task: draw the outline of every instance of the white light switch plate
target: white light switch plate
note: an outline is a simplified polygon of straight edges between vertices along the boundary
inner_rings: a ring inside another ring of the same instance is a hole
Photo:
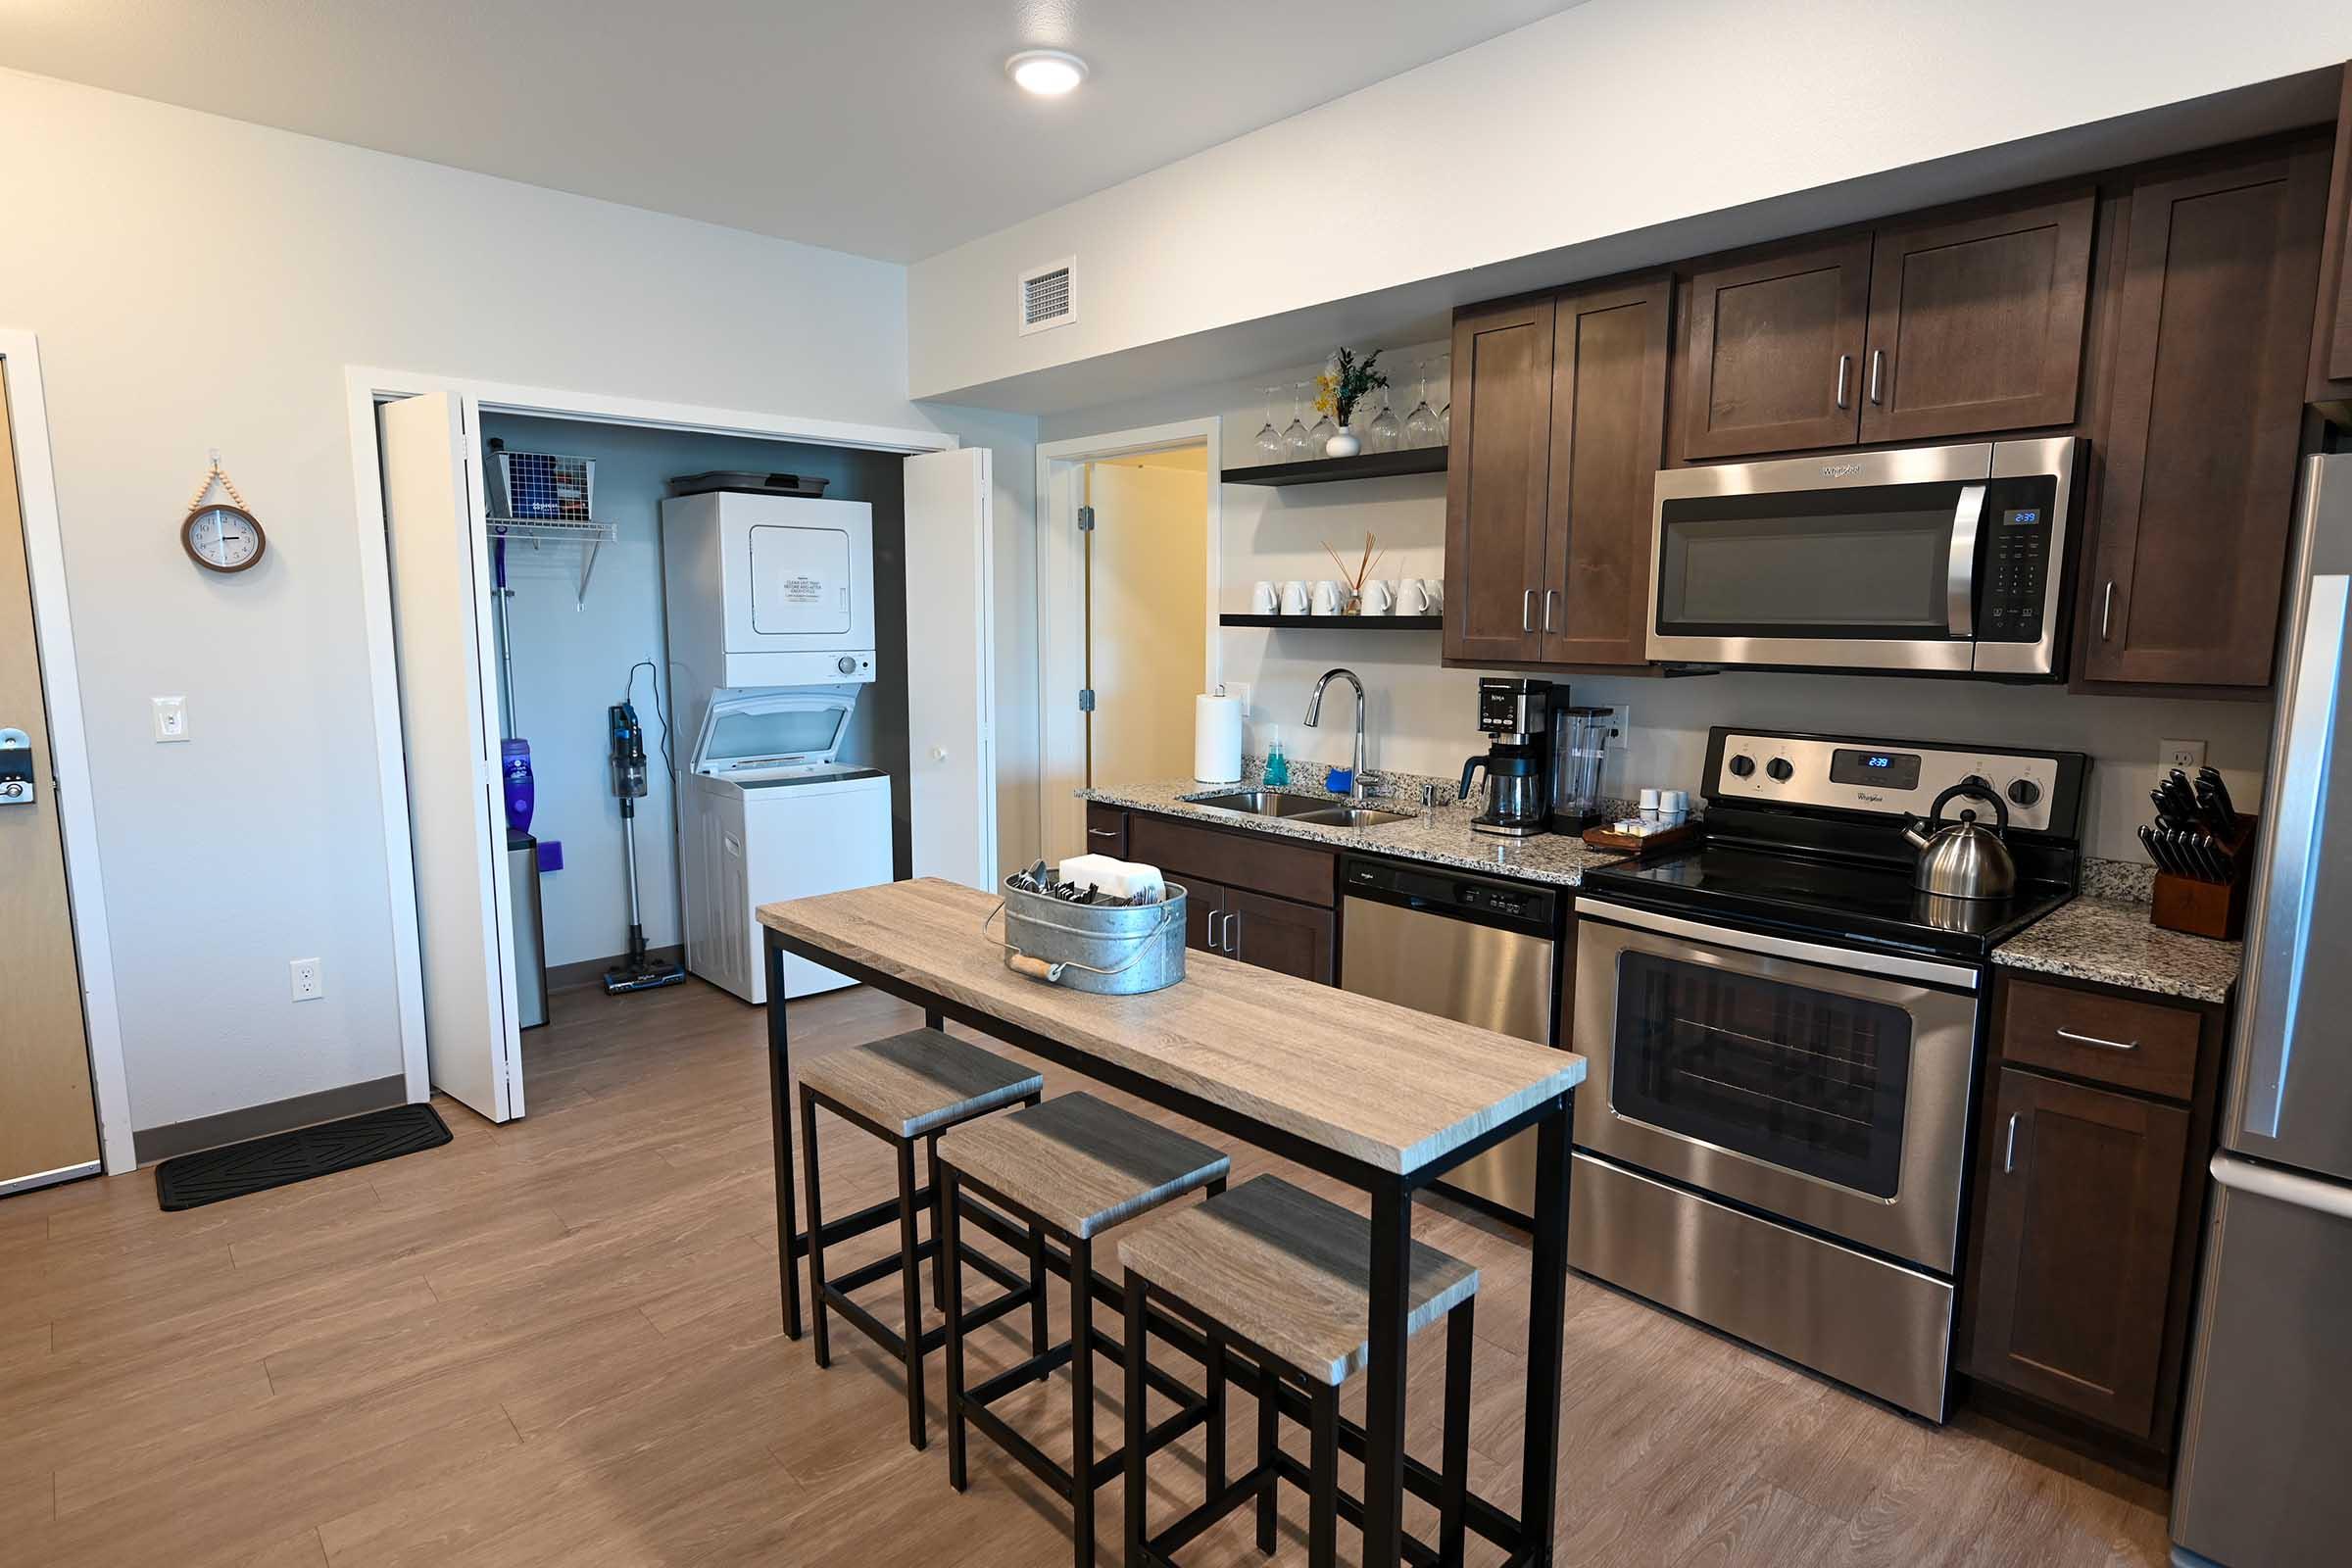
[[[155,740],[159,743],[184,742],[190,738],[187,708],[185,696],[159,696],[151,699],[151,714]]]

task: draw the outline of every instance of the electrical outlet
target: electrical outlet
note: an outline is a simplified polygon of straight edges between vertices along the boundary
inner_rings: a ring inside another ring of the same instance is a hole
[[[2176,768],[2192,775],[2206,763],[2207,744],[2203,739],[2162,739],[2160,743],[2160,769],[2169,771]]]
[[[189,726],[186,700],[183,696],[158,696],[151,699],[151,717],[155,741],[159,743],[183,742],[189,740]]]
[[[292,1001],[296,1003],[319,999],[323,993],[322,960],[318,957],[290,959]]]

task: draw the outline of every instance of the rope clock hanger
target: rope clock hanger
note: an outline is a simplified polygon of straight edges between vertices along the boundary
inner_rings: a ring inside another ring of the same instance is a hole
[[[221,466],[217,450],[210,453],[211,465],[191,499],[179,533],[182,546],[191,561],[201,567],[223,575],[246,571],[259,563],[267,549],[266,535],[238,489]],[[207,501],[217,485],[228,496],[227,503]]]

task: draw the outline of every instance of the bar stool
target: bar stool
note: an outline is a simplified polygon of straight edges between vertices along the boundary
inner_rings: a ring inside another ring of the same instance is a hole
[[[919,1450],[928,1445],[923,1356],[945,1343],[946,1329],[922,1330],[921,1260],[933,1258],[935,1299],[944,1296],[938,1141],[943,1131],[1014,1102],[1035,1106],[1043,1098],[1043,1075],[928,1027],[813,1058],[800,1069],[802,1137],[815,1361],[829,1367],[828,1309],[838,1312],[905,1364],[910,1444]],[[827,1227],[822,1216],[815,1114],[819,1104],[896,1148],[898,1202],[876,1206]],[[989,1321],[1025,1303],[1032,1305],[1032,1336],[1041,1349],[1047,1334],[1042,1235],[984,1210],[971,1217],[994,1235],[1032,1253],[1028,1279],[980,1254],[974,1262],[1005,1292],[980,1308],[976,1320]],[[895,1220],[901,1233],[899,1250],[830,1281],[826,1275],[825,1248]],[[904,1330],[895,1333],[850,1296],[895,1270],[902,1276]],[[914,1147],[926,1143],[933,1180],[926,1188],[915,1185]],[[916,1214],[925,1205],[932,1210],[932,1239],[918,1241]]]
[[[965,1490],[967,1421],[1072,1503],[1074,1561],[1083,1568],[1095,1561],[1095,1499],[1098,1487],[1120,1474],[1129,1446],[1155,1450],[1206,1421],[1220,1450],[1224,1421],[1223,1386],[1213,1379],[1205,1398],[1163,1372],[1155,1385],[1178,1403],[1179,1412],[1149,1433],[1140,1433],[1131,1417],[1126,1446],[1099,1459],[1094,1457],[1094,1353],[1121,1363],[1134,1353],[1092,1323],[1097,1300],[1120,1306],[1124,1293],[1094,1276],[1093,1244],[1105,1231],[1197,1190],[1223,1192],[1231,1161],[1215,1150],[1086,1093],[1071,1093],[1030,1109],[959,1128],[939,1142],[940,1177],[946,1183],[946,1362],[950,1482],[957,1492]],[[961,1268],[969,1254],[960,1244],[967,1190],[981,1194],[1015,1221],[1040,1228],[1063,1250],[1054,1264],[1070,1282],[1071,1338],[1057,1347],[1033,1346],[1033,1355],[974,1388],[965,1387]],[[1071,1366],[1072,1463],[1058,1465],[989,1407],[1003,1396],[1064,1365]]]
[[[1172,1566],[1171,1554],[1245,1504],[1256,1502],[1256,1544],[1264,1553],[1274,1551],[1278,1482],[1302,1486],[1309,1496],[1308,1562],[1315,1568],[1334,1564],[1338,1516],[1361,1517],[1361,1501],[1338,1493],[1339,1392],[1367,1362],[1371,1228],[1363,1217],[1269,1174],[1122,1239],[1118,1252],[1126,1273],[1126,1396],[1129,1411],[1140,1409],[1148,1374],[1145,1320],[1151,1306],[1169,1308],[1204,1330],[1218,1363],[1235,1350],[1257,1363],[1257,1457],[1250,1472],[1225,1483],[1212,1471],[1208,1499],[1155,1536],[1147,1533],[1145,1452],[1134,1445],[1127,1449],[1125,1537],[1129,1564]],[[1408,1253],[1408,1335],[1445,1317],[1447,1335],[1437,1562],[1457,1565],[1464,1559],[1472,1319],[1479,1278],[1476,1268],[1416,1241]],[[1278,1422],[1284,1381],[1305,1392],[1311,1455],[1303,1467],[1280,1450]],[[1417,1562],[1433,1558],[1425,1544],[1407,1538],[1408,1556]]]

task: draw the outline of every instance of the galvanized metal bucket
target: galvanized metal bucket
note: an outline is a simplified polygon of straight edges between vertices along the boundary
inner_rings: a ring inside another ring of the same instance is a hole
[[[1102,995],[1136,995],[1163,989],[1182,980],[1185,966],[1186,889],[1170,881],[1165,900],[1153,906],[1080,905],[1016,888],[1008,877],[1002,885],[1004,901],[982,922],[985,935],[1001,911],[1005,925],[1002,940],[1007,967],[1067,989]]]

